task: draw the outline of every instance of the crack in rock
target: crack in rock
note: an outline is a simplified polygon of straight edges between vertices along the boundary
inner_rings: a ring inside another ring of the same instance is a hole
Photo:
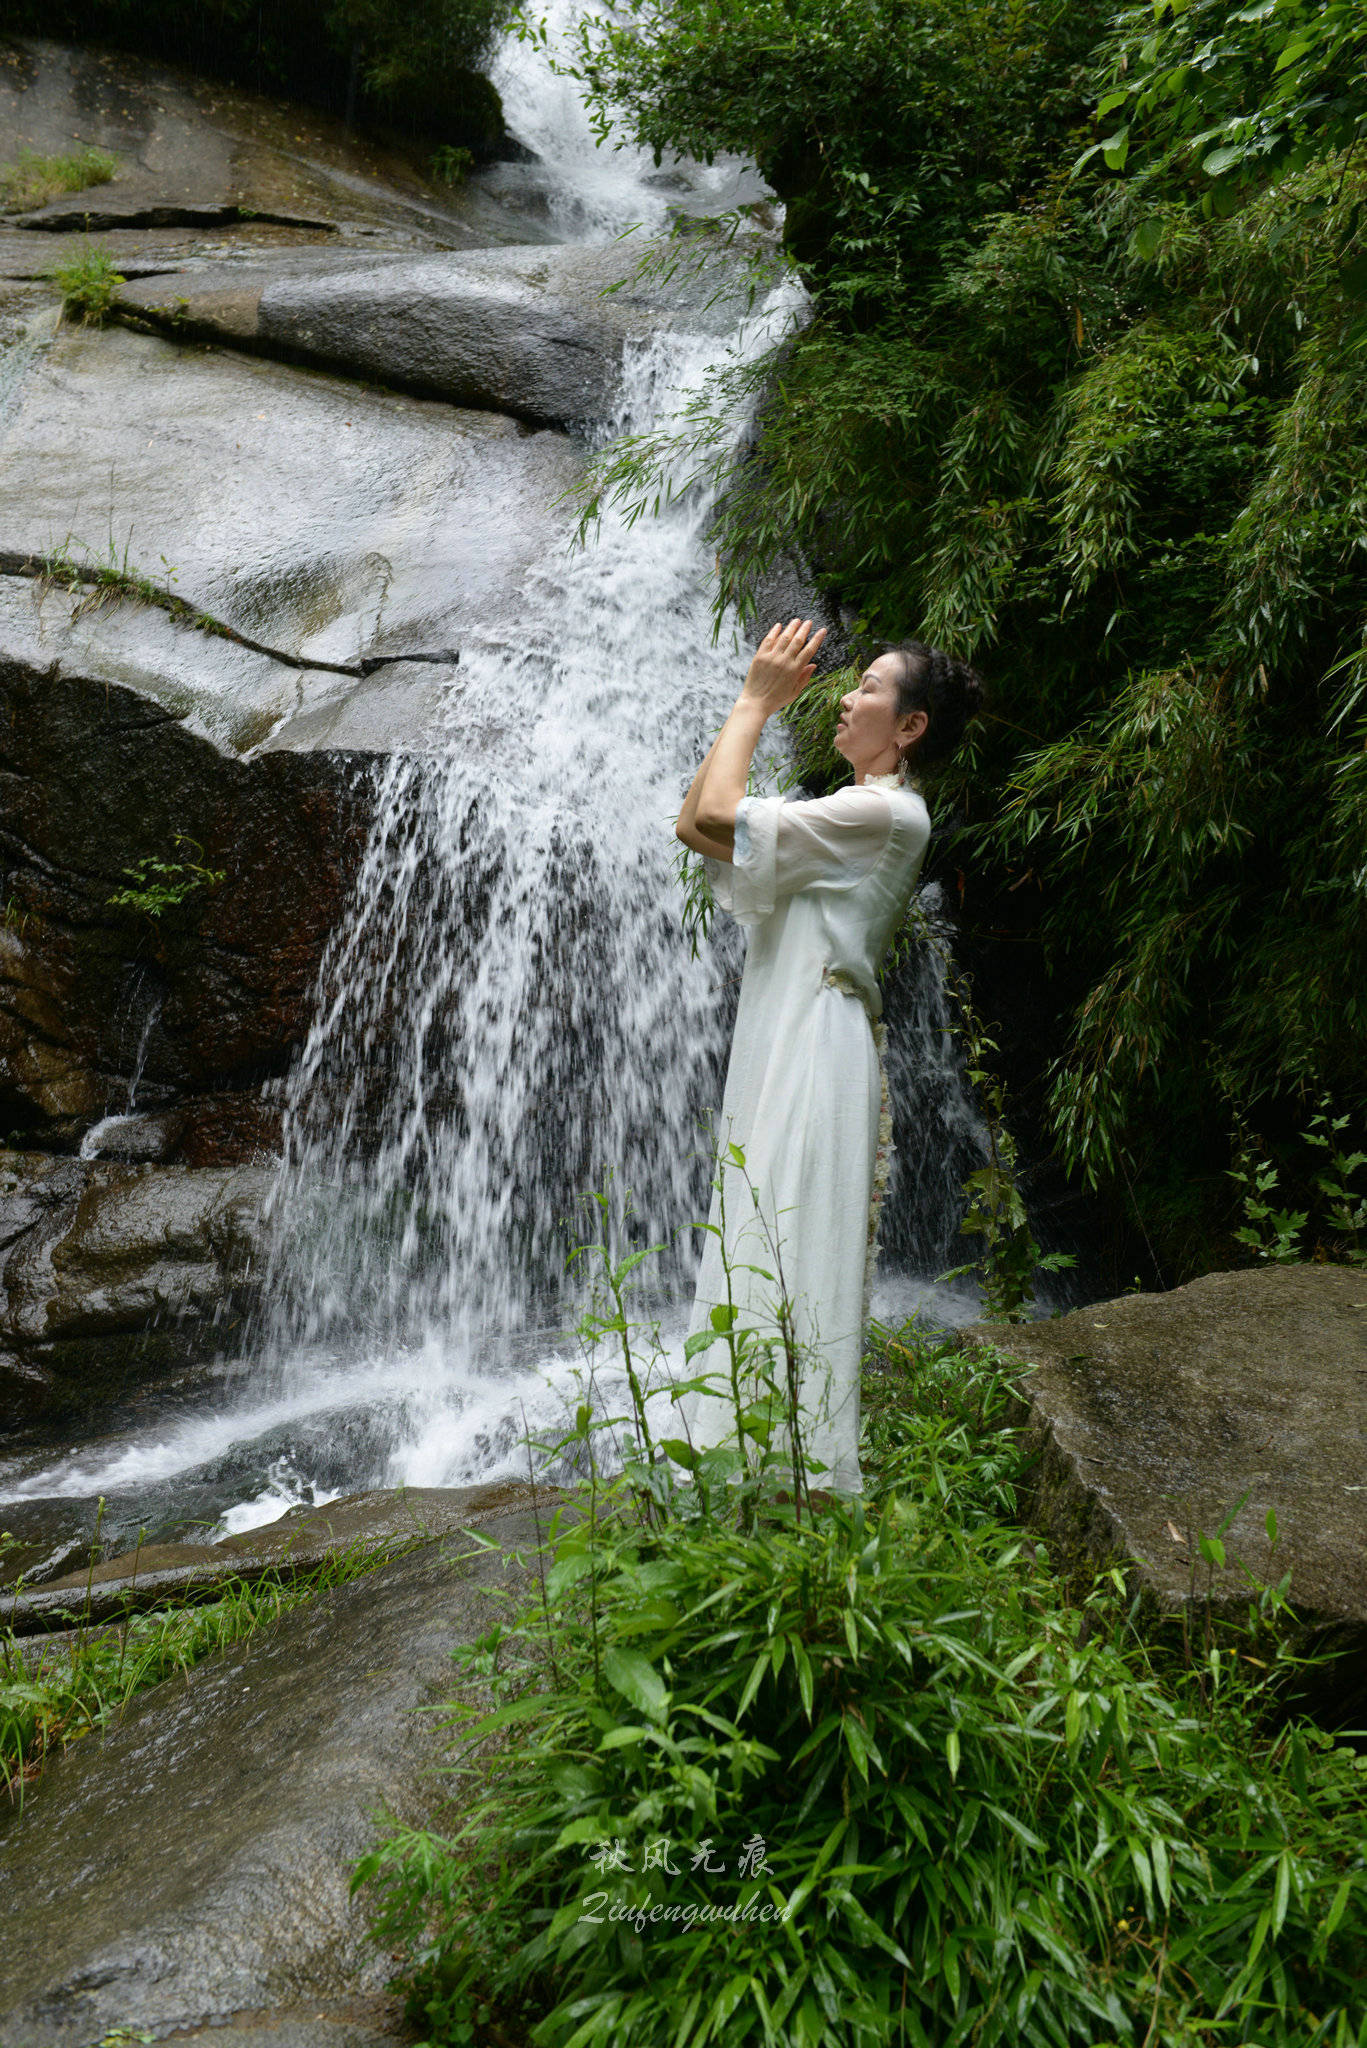
[[[8,224],[32,231],[63,233],[90,231],[91,226],[106,231],[118,228],[189,228],[245,222],[329,233],[338,232],[338,222],[320,217],[296,216],[246,207],[233,203],[183,207],[153,205],[124,212],[95,206],[58,212],[45,211],[10,216]]]

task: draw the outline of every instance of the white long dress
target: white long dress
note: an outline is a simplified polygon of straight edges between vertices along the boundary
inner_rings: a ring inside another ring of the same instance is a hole
[[[909,903],[931,834],[928,812],[920,794],[888,775],[810,802],[746,797],[737,810],[734,863],[706,863],[716,901],[750,931],[717,1139],[720,1188],[714,1190],[689,1331],[702,1331],[728,1294],[720,1236],[724,1207],[731,1296],[740,1323],[775,1334],[778,1285],[747,1268],[777,1275],[776,1246],[802,1364],[799,1411],[803,1453],[814,1484],[845,1493],[863,1490],[858,1455],[860,1362],[876,1221],[875,1178],[890,1144],[881,1053],[879,965]],[[699,1392],[684,1411],[695,1448],[736,1442],[734,1400]],[[694,1357],[693,1372],[729,1376],[728,1348],[718,1342]],[[745,1154],[743,1170],[730,1156],[732,1144]]]

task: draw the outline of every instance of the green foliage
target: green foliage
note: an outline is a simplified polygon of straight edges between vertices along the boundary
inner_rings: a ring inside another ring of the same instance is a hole
[[[1348,1115],[1332,1117],[1327,1097],[1298,1139],[1303,1161],[1308,1152],[1312,1163],[1304,1164],[1298,1179],[1307,1208],[1274,1208],[1283,1172],[1261,1149],[1239,1119],[1234,1167],[1229,1172],[1239,1190],[1244,1222],[1232,1235],[1262,1260],[1293,1264],[1313,1250],[1351,1264],[1367,1264],[1367,1189],[1359,1179],[1367,1165],[1367,1152],[1345,1148],[1341,1135],[1351,1124]],[[1307,1246],[1306,1228],[1314,1211],[1316,1227]]]
[[[41,207],[56,197],[111,181],[117,169],[116,159],[106,151],[91,146],[68,154],[45,157],[28,150],[21,150],[15,163],[0,165],[0,211],[27,211]]]
[[[151,604],[184,615],[189,611],[170,589],[179,572],[162,557],[164,583],[159,584],[131,565],[131,532],[120,553],[111,531],[103,552],[97,551],[71,533],[48,549],[36,567],[40,578],[66,590],[69,595],[83,594],[72,618],[83,610],[120,598]]]
[[[1205,210],[1227,206],[1239,186],[1303,166],[1329,151],[1347,150],[1362,137],[1367,121],[1361,86],[1367,59],[1367,23],[1356,0],[1262,0],[1240,9],[1223,0],[1162,0],[1121,11],[1107,56],[1111,79],[1098,104],[1098,119],[1110,132],[1093,147],[1115,171],[1126,167],[1136,136],[1151,149],[1171,149],[1214,183]]]
[[[846,298],[862,273],[893,290],[912,278],[917,263],[985,207],[1003,204],[1045,165],[1040,137],[1068,106],[1058,87],[1105,17],[1096,5],[1028,7],[1015,0],[773,0],[742,8],[726,0],[653,0],[624,21],[590,16],[581,29],[582,71],[595,93],[602,130],[610,130],[616,109],[627,108],[638,140],[660,152],[673,148],[702,157],[727,149],[752,157],[789,209],[786,234],[805,256],[831,269],[833,287]]]
[[[203,847],[187,833],[178,831],[173,834],[174,848],[186,857],[178,861],[164,861],[153,856],[145,856],[134,866],[123,870],[131,879],[132,886],[115,892],[106,899],[108,906],[159,919],[168,910],[177,908],[198,890],[217,888],[226,877],[226,871],[210,869],[197,857],[203,853]]]
[[[36,1639],[16,1637],[10,1628],[0,1633],[0,1772],[11,1801],[21,1804],[27,1787],[39,1777],[48,1760],[70,1744],[109,1726],[129,1699],[179,1671],[186,1671],[221,1647],[245,1637],[319,1591],[369,1572],[424,1538],[420,1533],[401,1543],[355,1541],[308,1573],[295,1575],[273,1569],[251,1580],[226,1580],[219,1598],[205,1603],[132,1614],[117,1624],[95,1624],[89,1621],[89,1577],[84,1604],[74,1602],[71,1617],[77,1633],[35,1656]],[[101,1498],[91,1554],[91,1574],[98,1556]],[[131,1575],[136,1577],[137,1552],[133,1553]],[[0,1531],[0,1552],[8,1545]],[[8,1590],[22,1591],[22,1579]]]
[[[87,245],[80,253],[52,266],[47,274],[60,292],[66,317],[91,325],[102,325],[109,315],[115,295],[127,280],[115,269],[110,252],[97,246]]]
[[[488,2037],[554,2044],[742,2044],[1037,2043],[1188,2048],[1219,2037],[1279,2048],[1358,2042],[1367,2026],[1360,1971],[1367,1923],[1361,1776],[1349,1751],[1274,1710],[1289,1664],[1274,1646],[1282,1593],[1252,1587],[1246,1627],[1161,1675],[1131,1632],[1119,1573],[1070,1606],[1041,1549],[1012,1524],[1022,1453],[1002,1422],[1012,1394],[999,1362],[958,1356],[907,1331],[884,1341],[871,1383],[869,1446],[881,1465],[873,1494],[800,1519],[774,1496],[748,1529],[707,1489],[653,1490],[643,1518],[641,1466],[619,1483],[587,1485],[545,1552],[543,1602],[470,1648],[451,1713],[453,1834],[393,1824],[352,1881],[372,1888],[376,1939],[405,1953],[410,2017],[432,2048]]]
[[[660,0],[640,28],[587,29],[586,75],[647,144],[749,151],[799,211],[795,249],[815,294],[812,321],[775,356],[697,395],[670,448],[642,441],[604,457],[600,489],[638,507],[671,460],[684,480],[722,481],[719,602],[745,605],[776,555],[801,558],[871,640],[919,633],[973,659],[989,679],[989,715],[946,775],[936,809],[958,809],[980,901],[1028,886],[1058,998],[1045,1112],[1063,1162],[1090,1183],[1133,1187],[1141,1207],[1173,1212],[1173,1256],[1206,1263],[1227,1222],[1228,1092],[1280,1140],[1323,1088],[1358,1125],[1367,1119],[1367,385],[1367,167],[1357,140],[1366,103],[1359,9],[1275,0],[1238,12],[1215,0],[1103,15],[1032,0],[1009,9],[878,8],[796,0],[754,11],[714,0]],[[1082,153],[1093,103],[1123,88],[1135,139],[1122,175]],[[745,392],[762,399],[751,445],[735,464],[726,423]],[[968,88],[985,51],[1002,82],[992,94]]]
[[[460,186],[475,162],[469,149],[444,144],[430,158],[430,169],[434,181],[456,187]]]

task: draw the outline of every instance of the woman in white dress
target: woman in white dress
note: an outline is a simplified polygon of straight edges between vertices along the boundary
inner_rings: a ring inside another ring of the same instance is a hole
[[[890,1148],[877,975],[886,947],[906,914],[931,832],[926,803],[906,779],[909,764],[942,758],[956,744],[981,695],[977,676],[941,651],[913,641],[877,657],[842,702],[834,744],[855,772],[853,784],[819,800],[796,802],[746,795],[752,757],[767,719],[793,701],[811,678],[824,630],[798,619],[765,635],[732,712],[688,791],[675,829],[679,840],[707,857],[715,900],[750,931],[718,1135],[718,1170],[690,1330],[705,1330],[717,1306],[734,1305],[737,1325],[780,1337],[777,1303],[782,1292],[799,1363],[801,1459],[818,1488],[850,1494],[863,1489],[858,1456],[860,1363],[877,1216]],[[728,1347],[718,1342],[694,1358],[721,1392],[695,1395],[688,1427],[695,1448],[737,1443]],[[782,1347],[770,1371],[784,1384]]]

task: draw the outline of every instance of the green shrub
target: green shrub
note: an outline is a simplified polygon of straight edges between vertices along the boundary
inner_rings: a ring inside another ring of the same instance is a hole
[[[1070,1606],[1039,1548],[1013,1522],[1021,1452],[1000,1424],[1011,1394],[1000,1370],[904,1334],[888,1338],[870,1386],[868,1452],[880,1469],[871,1497],[802,1517],[771,1494],[748,1530],[737,1523],[727,1486],[682,1488],[659,1517],[660,1485],[638,1463],[623,1482],[587,1485],[546,1551],[543,1603],[471,1648],[451,1723],[465,1737],[449,1791],[461,1823],[451,1835],[396,1825],[355,1874],[375,1888],[377,1940],[405,1945],[410,2018],[431,2045],[513,2037],[560,2048],[605,2044],[977,2044],[1191,2048],[1220,2039],[1284,2048],[1367,2040],[1367,1897],[1361,1776],[1349,1751],[1278,1714],[1277,1590],[1252,1595],[1248,1631],[1161,1677],[1130,1630],[1120,1575]]]

